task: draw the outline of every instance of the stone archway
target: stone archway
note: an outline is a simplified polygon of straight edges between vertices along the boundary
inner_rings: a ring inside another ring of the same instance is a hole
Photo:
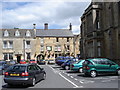
[[[40,60],[45,58],[46,57],[42,54],[40,54],[37,56],[37,60]]]

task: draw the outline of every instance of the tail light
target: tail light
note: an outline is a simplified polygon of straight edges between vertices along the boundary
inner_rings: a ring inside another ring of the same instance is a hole
[[[86,65],[85,69],[88,70],[91,68],[87,66]]]
[[[28,72],[24,72],[20,75],[23,76],[29,76]]]
[[[7,72],[5,72],[4,75],[8,76],[10,74]]]
[[[71,66],[74,67],[74,65]]]

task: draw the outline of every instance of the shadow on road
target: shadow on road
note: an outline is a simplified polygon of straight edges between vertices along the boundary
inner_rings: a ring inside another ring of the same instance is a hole
[[[113,76],[117,76],[119,75],[111,74],[100,74],[96,77],[104,77]],[[91,78],[90,75],[86,76],[83,74],[80,74],[76,76],[85,77]]]
[[[71,71],[66,71],[66,73],[78,73],[80,72],[74,71],[69,70]]]
[[[13,85],[15,86],[6,84],[2,86],[2,90],[7,89],[5,88],[10,89],[24,89],[28,88],[28,85]]]

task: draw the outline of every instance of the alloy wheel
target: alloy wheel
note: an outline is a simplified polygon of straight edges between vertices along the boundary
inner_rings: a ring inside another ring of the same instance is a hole
[[[95,77],[97,76],[97,72],[95,71],[91,71],[90,74],[90,76],[94,78]]]
[[[32,86],[34,86],[36,81],[34,77],[32,81]]]
[[[79,68],[79,72],[82,73],[83,71],[83,69],[81,68]]]
[[[120,77],[120,68],[117,72]]]
[[[46,78],[46,74],[43,75],[43,80],[47,79]]]
[[[68,70],[69,70],[69,66],[65,66],[65,69]]]

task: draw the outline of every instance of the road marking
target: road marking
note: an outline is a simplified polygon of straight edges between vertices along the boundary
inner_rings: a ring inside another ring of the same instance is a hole
[[[73,76],[69,76],[72,78],[73,78]]]
[[[78,81],[77,80],[79,79],[74,78],[74,80]]]
[[[100,82],[109,82],[113,80],[117,80],[115,79],[109,79],[111,80],[106,80]]]
[[[58,74],[70,83],[75,86],[74,88],[82,87],[84,86],[79,86],[74,83],[65,77],[60,73]]]
[[[76,85],[76,84],[65,77],[58,71],[57,71],[53,68],[50,66],[49,67],[56,73],[57,72],[60,76],[70,83],[76,87],[72,87],[75,88],[79,88],[84,86],[80,86]],[[71,76],[69,74],[66,75]],[[73,76],[70,77],[73,78]]]

